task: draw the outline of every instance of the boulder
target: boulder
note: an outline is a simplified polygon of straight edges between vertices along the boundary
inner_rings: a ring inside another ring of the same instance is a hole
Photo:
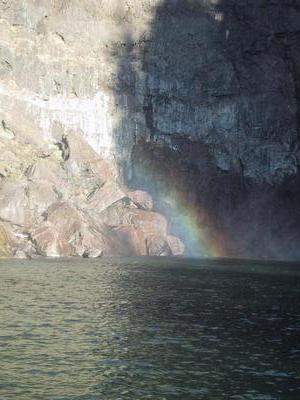
[[[170,250],[167,239],[167,220],[161,215],[152,211],[153,203],[151,196],[142,190],[130,191],[119,182],[119,170],[115,160],[102,160],[77,132],[59,130],[57,142],[61,146],[44,146],[45,143],[41,140],[43,147],[39,147],[37,139],[38,132],[27,133],[11,121],[4,129],[12,129],[15,135],[11,140],[0,139],[0,151],[3,155],[0,164],[0,217],[9,228],[10,234],[9,246],[0,243],[2,254],[20,258],[30,257],[35,254],[52,257],[60,257],[77,255],[92,258],[117,255],[121,256],[150,255],[170,255]],[[8,242],[4,237],[2,233],[2,242]]]
[[[153,208],[153,200],[152,198],[147,192],[139,190],[135,190],[137,191],[132,191],[127,193],[129,199],[139,208],[145,210],[151,211]]]
[[[80,223],[74,230],[72,234],[68,237],[69,241],[73,248],[76,255],[91,258],[96,258],[101,256],[124,255],[128,255],[128,251],[116,234],[115,232],[105,227],[97,225],[92,221],[80,221]]]
[[[10,227],[11,237],[12,238],[11,243],[11,248],[12,254],[14,258],[30,258],[37,253],[34,246],[31,240],[30,239],[30,235],[22,230],[20,227]]]
[[[126,197],[125,193],[118,183],[114,181],[107,181],[100,187],[95,187],[93,191],[87,195],[87,201],[82,205],[84,209],[89,210],[93,212],[100,213],[115,203]]]
[[[46,219],[45,226],[50,226],[55,228],[56,235],[52,235],[52,240],[57,241],[57,239],[67,242],[72,249],[71,254],[82,256],[97,257],[101,255],[109,256],[114,255],[128,255],[128,250],[122,243],[116,232],[111,229],[96,222],[86,213],[76,208],[65,202],[58,202],[49,207],[46,213]],[[67,254],[63,254],[66,255],[70,254],[67,248]]]
[[[82,222],[82,216],[79,210],[69,204],[65,202],[56,202],[49,207],[45,213],[46,220],[52,224],[60,234],[60,235],[68,240],[72,234],[73,235],[80,227]]]
[[[167,236],[167,221],[165,217],[155,212],[150,212],[138,209],[136,210],[130,210],[125,214],[125,218],[129,223],[142,231],[146,236],[154,235]]]
[[[170,256],[172,255],[172,251],[168,243],[168,240],[164,237],[156,235],[150,235],[146,240],[147,254],[150,256]]]
[[[34,225],[42,220],[42,214],[46,211],[49,206],[57,201],[57,195],[47,181],[26,182],[25,178],[21,180],[10,182],[11,181],[4,182],[0,188],[0,218],[15,225],[22,226],[29,228],[33,227]]]
[[[101,214],[101,219],[103,223],[115,228],[121,238],[127,245],[130,250],[132,255],[173,255],[167,239],[167,221],[163,216],[155,212],[148,211],[124,206],[123,202],[120,202],[110,207]]]
[[[31,259],[31,255],[30,255],[23,250],[22,249],[18,249],[14,252],[13,257],[13,258],[20,259]]]
[[[61,257],[75,255],[72,246],[68,242],[56,228],[53,224],[47,222],[40,227],[35,230],[31,233],[31,238],[37,250],[38,254],[49,257]]]
[[[185,246],[184,245],[180,239],[174,236],[170,235],[167,236],[167,241],[170,248],[172,252],[172,255],[177,256],[181,256],[183,255],[185,250]]]
[[[144,234],[141,230],[136,228],[133,226],[124,226],[120,226],[115,229],[119,237],[123,244],[127,249],[130,256],[142,256],[147,255],[146,239]]]
[[[153,212],[123,206],[122,203],[118,203],[107,209],[100,215],[102,222],[110,226],[116,227],[122,225],[133,226],[138,229],[142,231],[145,235],[158,234],[156,235],[167,236],[167,222],[165,218],[160,214]]]
[[[85,251],[82,256],[84,257],[82,258],[99,258],[103,256],[103,251],[101,250],[85,250]]]

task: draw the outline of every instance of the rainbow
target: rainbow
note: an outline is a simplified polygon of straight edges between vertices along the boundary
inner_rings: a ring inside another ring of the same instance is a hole
[[[200,212],[193,207],[189,207],[183,202],[182,197],[179,193],[174,192],[168,197],[163,200],[169,205],[176,222],[176,231],[180,233],[181,238],[187,247],[188,255],[196,257],[222,257],[226,256],[227,239],[222,234],[213,232],[208,228],[209,224],[209,217],[204,211]]]
[[[198,257],[225,257],[231,254],[231,243],[225,234],[217,231],[214,216],[194,201],[188,201],[188,194],[191,188],[187,184],[185,175],[177,172],[177,156],[156,145],[150,145],[148,143],[140,142],[138,153],[134,155],[135,161],[134,174],[137,179],[137,186],[149,192],[159,193],[159,202],[157,210],[169,218],[170,226],[170,233],[179,237],[184,243],[186,250],[185,256]]]

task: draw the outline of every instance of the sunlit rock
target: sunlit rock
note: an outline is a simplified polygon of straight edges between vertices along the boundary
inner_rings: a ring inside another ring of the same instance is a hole
[[[88,193],[86,197],[86,201],[84,202],[83,207],[87,210],[94,211],[92,212],[100,213],[106,209],[110,206],[122,199],[126,197],[125,193],[117,182],[113,181],[107,181],[102,185],[96,186],[92,189],[90,193]]]
[[[15,228],[11,230],[12,232],[12,245],[11,243],[12,254],[14,258],[29,259],[30,259],[37,254],[37,252],[33,242],[32,241],[29,234],[26,230],[19,230],[21,229],[17,227],[13,227]]]
[[[60,140],[42,151],[33,140],[28,145],[17,139],[11,140],[12,145],[5,148],[5,143],[0,140],[0,146],[3,146],[3,160],[0,166],[1,179],[0,184],[0,218],[10,224],[12,236],[9,254],[17,258],[28,258],[36,254],[51,257],[78,256],[93,258],[116,255],[128,256],[154,254],[169,254],[156,245],[156,251],[152,241],[147,248],[147,238],[154,236],[167,238],[167,220],[157,213],[149,211],[153,207],[152,197],[143,191],[129,192],[126,186],[121,183],[120,172],[114,160],[102,160],[77,132],[65,132],[62,127],[55,140]]]
[[[161,215],[157,213],[124,206],[121,202],[114,206],[110,207],[102,213],[101,218],[104,223],[116,229],[116,230],[123,240],[128,243],[130,248],[134,250],[132,253],[143,255],[180,255],[183,253],[184,249],[179,239],[177,243],[173,238],[168,239],[167,231],[168,232],[166,219]]]
[[[54,203],[58,200],[59,195],[57,191],[55,191],[55,186],[50,184],[52,183],[47,180],[40,180],[32,182],[29,182],[28,186],[26,187],[26,191],[28,199],[28,206],[32,214],[37,220],[42,217],[43,213]],[[47,175],[44,176],[47,178]]]
[[[30,226],[34,224],[34,217],[30,209],[29,199],[27,195],[26,189],[26,185],[24,181],[17,181],[15,182],[6,182],[0,186],[0,218],[5,221],[9,222],[16,225],[26,226]]]
[[[141,230],[144,234],[148,235],[155,234],[163,235],[163,236],[167,235],[167,222],[165,218],[161,215],[157,213],[128,207],[124,207],[119,204],[115,204],[117,205],[111,207],[104,211],[101,215],[101,220],[106,224],[113,227],[120,225],[130,225],[135,227]]]
[[[0,258],[5,258],[10,257],[12,256],[12,252],[10,246],[10,237],[8,232],[6,228],[3,224],[0,224]]]
[[[4,120],[2,120],[0,124],[0,138],[3,139],[7,139],[9,140],[14,138],[15,136],[14,132],[8,127],[7,126]]]
[[[14,258],[19,259],[30,259],[31,257],[31,255],[30,255],[23,250],[19,249],[17,249],[15,253],[13,255]]]
[[[47,210],[45,226],[51,225],[57,231],[57,236],[53,236],[54,241],[56,242],[58,238],[68,243],[65,255],[69,255],[71,254],[80,256],[97,257],[101,255],[109,256],[114,255],[127,255],[128,251],[126,245],[122,243],[117,234],[112,230],[94,221],[90,216],[66,203],[56,203]]]
[[[74,225],[73,231],[68,234],[69,242],[72,246],[76,255],[91,258],[96,258],[101,256],[128,255],[128,250],[114,231],[104,226],[97,224],[90,220],[81,220],[79,224],[75,227]]]
[[[31,164],[26,171],[26,175],[29,181],[36,183],[42,182],[47,183],[49,187],[55,188],[58,190],[65,188],[66,182],[63,178],[63,172],[58,159],[55,157],[49,157],[43,158],[38,159],[35,163]]]
[[[61,257],[74,255],[74,251],[73,248],[63,236],[59,230],[51,223],[46,223],[32,232],[31,235],[31,239],[36,247],[37,253],[43,256],[52,257]]]
[[[55,138],[55,141],[62,141],[62,134],[65,135],[65,140],[69,149],[69,156],[67,162],[65,163],[65,167],[68,172],[75,174],[81,174],[88,171],[96,177],[102,182],[109,180],[117,181],[120,177],[120,172],[117,167],[117,163],[113,159],[101,157],[90,145],[84,137],[84,132],[80,131],[66,129],[63,125],[57,123],[56,127],[57,131]]]
[[[184,254],[185,248],[185,247],[182,241],[177,237],[170,235],[167,236],[167,241],[172,253],[172,255],[177,256],[181,256]]]
[[[139,190],[135,190],[137,191],[128,192],[127,194],[130,200],[139,208],[150,211],[153,209],[153,202],[152,198],[149,193]]]

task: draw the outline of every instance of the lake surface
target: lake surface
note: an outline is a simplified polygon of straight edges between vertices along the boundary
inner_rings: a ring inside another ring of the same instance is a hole
[[[220,260],[150,259],[105,259],[91,260],[70,259],[66,260],[0,261],[0,400],[7,400],[124,400],[164,399],[197,400],[274,400],[300,400],[300,265],[293,264]]]

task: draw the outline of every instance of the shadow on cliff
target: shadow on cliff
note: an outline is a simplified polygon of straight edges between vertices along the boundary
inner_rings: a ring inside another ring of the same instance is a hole
[[[169,217],[171,232],[183,239],[189,255],[212,255],[246,257],[300,258],[299,175],[296,168],[290,176],[283,171],[290,169],[289,161],[276,169],[272,164],[272,145],[281,141],[298,151],[297,127],[293,126],[293,118],[297,104],[286,104],[286,92],[291,90],[289,76],[285,77],[285,56],[290,64],[294,62],[286,54],[286,36],[265,32],[272,26],[266,26],[268,12],[250,8],[245,14],[245,5],[231,0],[165,0],[157,8],[149,31],[139,41],[134,41],[129,32],[125,35],[118,68],[118,85],[116,96],[123,105],[123,113],[116,137],[117,145],[123,152],[122,165],[126,182],[133,188],[148,190],[154,198],[157,210]],[[277,81],[266,67],[270,60],[279,65],[275,69]],[[280,9],[274,18],[280,18]],[[288,107],[292,107],[293,113],[289,114]],[[282,131],[289,133],[282,138]]]

